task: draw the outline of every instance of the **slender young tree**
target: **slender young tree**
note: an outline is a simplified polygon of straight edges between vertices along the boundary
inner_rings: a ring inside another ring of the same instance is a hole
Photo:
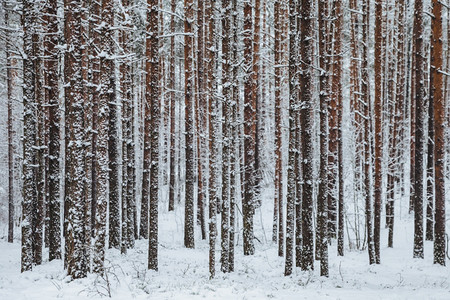
[[[425,58],[423,42],[423,0],[416,0],[414,11],[414,49],[414,77],[415,93],[414,97],[415,107],[415,169],[413,170],[415,174],[414,189],[414,247],[413,258],[424,258],[423,243],[423,170],[424,142],[424,128],[425,106],[425,95],[424,76]]]
[[[175,37],[173,34],[170,38],[170,53],[169,72],[174,75],[169,77],[169,82],[170,109],[170,162],[169,189],[169,206],[168,210],[173,212],[175,203],[175,165],[176,161],[175,152],[175,104],[176,100],[175,85]],[[175,0],[171,0],[171,11],[172,13],[170,17],[170,32],[173,33],[175,32],[175,20],[176,2]]]
[[[185,68],[185,147],[186,169],[185,209],[184,245],[187,248],[194,248],[194,185],[195,181],[194,170],[194,112],[193,110],[195,81],[194,74],[194,62],[193,58],[194,52],[194,39],[193,35],[194,29],[194,0],[185,0],[184,4],[185,14],[184,28],[185,28],[184,46]]]
[[[434,173],[435,193],[435,199],[436,203],[435,208],[434,243],[434,264],[446,265],[445,244],[445,179],[444,175],[445,145],[444,125],[445,121],[445,112],[444,83],[442,71],[443,65],[443,31],[442,10],[443,4],[437,0],[432,1],[433,7],[432,14],[433,16],[431,25],[432,29],[431,38],[431,55],[430,102],[432,98],[434,105],[434,128],[435,134],[434,161],[435,175]]]
[[[14,165],[13,126],[13,103],[15,99],[13,97],[13,91],[17,74],[15,70],[16,61],[13,57],[10,49],[11,45],[11,35],[9,30],[10,22],[10,8],[5,0],[3,4],[6,47],[5,48],[6,63],[7,97],[7,114],[8,148],[8,242],[13,244],[14,234]]]
[[[371,119],[371,115],[369,76],[369,65],[368,61],[369,49],[369,35],[370,27],[369,29],[370,11],[370,0],[363,0],[362,10],[364,14],[363,18],[362,39],[362,74],[361,95],[364,107],[364,187],[365,209],[366,222],[367,242],[368,255],[370,264],[375,264],[375,258],[373,234],[373,224],[372,219],[373,215],[372,204],[371,181],[371,175],[370,171],[371,167],[371,125],[370,127]]]

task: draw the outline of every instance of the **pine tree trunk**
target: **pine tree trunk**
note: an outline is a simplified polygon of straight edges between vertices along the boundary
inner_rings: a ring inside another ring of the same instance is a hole
[[[313,83],[311,70],[313,53],[313,20],[314,16],[313,3],[311,0],[302,0],[300,41],[301,47],[301,65],[302,75],[300,83],[301,87],[300,99],[301,103],[301,144],[302,166],[303,173],[302,180],[303,184],[302,197],[302,239],[303,237],[301,270],[313,270],[314,266],[314,247],[313,224],[312,216],[313,214],[313,159],[312,130],[312,119],[311,114],[312,106],[312,95]]]
[[[151,8],[147,13],[148,26],[147,30],[151,35],[146,44],[147,59],[146,66],[147,73],[146,80],[146,85],[149,89],[146,94],[146,99],[147,105],[150,109],[151,118],[150,129],[150,156],[151,160],[150,169],[149,221],[149,235],[148,269],[158,271],[158,207],[159,155],[159,150],[160,108],[158,79],[159,69],[159,57],[158,52],[159,46],[159,37],[158,24],[160,16],[159,13],[158,0],[148,0],[147,4]]]
[[[375,261],[378,265],[380,262],[380,247],[381,207],[382,177],[381,169],[382,157],[382,98],[382,67],[381,63],[382,47],[382,5],[379,1],[374,4],[376,9],[375,14],[376,21],[375,24],[375,103],[375,172],[374,188],[375,192],[374,205],[374,241]]]
[[[73,279],[81,278],[87,276],[88,266],[88,241],[86,241],[86,232],[85,224],[87,211],[86,202],[84,191],[85,183],[84,179],[85,177],[85,146],[79,141],[83,141],[85,137],[84,122],[84,111],[83,107],[85,90],[83,78],[83,53],[82,46],[84,30],[82,24],[84,18],[83,3],[77,0],[65,1],[65,38],[69,51],[65,51],[65,82],[66,88],[65,92],[66,136],[66,171],[65,178],[66,182],[65,211],[66,234],[65,236],[66,258],[68,273]]]
[[[112,34],[113,10],[113,1],[110,0],[102,2],[102,8],[98,7],[99,18],[107,25],[100,28],[98,39],[99,47],[99,70],[98,81],[100,88],[98,98],[97,108],[94,107],[94,116],[97,132],[95,150],[95,173],[96,177],[95,192],[96,196],[95,203],[94,247],[95,251],[93,258],[93,271],[100,274],[104,272],[104,265],[106,242],[106,234],[107,230],[106,225],[108,199],[109,165],[108,156],[109,144],[108,140],[110,135],[109,130],[110,126],[109,122],[110,118],[110,102],[115,101],[114,96],[114,64],[111,58],[113,46]],[[98,22],[96,26],[100,25],[99,20]]]
[[[327,213],[328,209],[327,205],[328,187],[328,174],[327,170],[328,156],[328,120],[327,120],[329,96],[329,91],[328,62],[330,55],[329,47],[326,42],[328,37],[328,13],[327,0],[321,0],[318,7],[319,27],[319,61],[321,70],[320,75],[320,156],[319,187],[317,205],[317,231],[318,255],[320,258],[320,275],[328,277],[328,252],[327,229]]]
[[[170,167],[169,190],[169,206],[168,210],[173,212],[175,203],[175,189],[176,185],[175,180],[175,165],[176,161],[175,152],[175,103],[176,99],[175,86],[175,36],[171,36],[170,41],[170,54],[169,71],[172,76],[169,76],[170,102],[170,146]],[[175,32],[175,21],[174,16],[176,9],[176,0],[171,0],[171,11],[172,13],[170,17],[170,32],[173,33]]]
[[[186,141],[185,146],[186,172],[185,208],[184,246],[187,248],[194,248],[194,186],[195,182],[194,167],[194,115],[193,111],[194,95],[195,82],[194,77],[194,66],[193,55],[194,41],[193,34],[194,30],[193,26],[194,18],[194,0],[185,0],[184,4],[185,12],[185,20],[184,24],[185,32],[184,42],[185,70],[185,134]]]
[[[289,144],[288,153],[287,188],[286,230],[286,245],[285,268],[285,276],[291,275],[293,267],[293,252],[295,233],[295,207],[297,194],[301,192],[296,189],[296,154],[298,150],[296,141],[298,126],[298,95],[296,77],[297,63],[296,59],[297,49],[296,38],[298,34],[296,30],[297,20],[295,4],[295,0],[290,0],[289,3]],[[276,2],[275,17],[279,12],[279,2]],[[281,140],[281,130],[276,134]],[[280,155],[276,160],[281,160],[281,151],[276,155]],[[280,89],[276,83],[275,87],[276,91]],[[281,195],[281,187],[279,186],[280,193],[277,196]],[[274,107],[277,109],[277,102]],[[278,101],[278,106],[281,105]],[[282,175],[281,172],[277,174]],[[279,183],[282,184],[280,179]]]
[[[231,0],[223,0],[222,3],[222,56],[222,117],[222,176],[222,200],[221,223],[221,271],[225,273],[229,272],[229,247],[230,243],[229,238],[230,200],[230,159],[231,137],[231,123],[230,116],[232,113],[231,100],[232,102],[231,85],[232,85],[231,78],[232,74],[231,47]]]
[[[108,129],[109,133],[108,141],[109,173],[109,248],[113,247],[119,249],[120,247],[120,194],[119,171],[119,151],[118,110],[117,100],[115,90],[115,82],[114,67],[115,63],[113,58],[109,58],[111,62],[112,69],[110,75],[111,88],[109,104],[109,125]]]
[[[5,32],[6,46],[5,50],[6,62],[7,96],[7,120],[8,142],[8,242],[13,244],[14,234],[14,165],[13,126],[13,103],[15,99],[13,99],[13,90],[17,73],[14,69],[16,62],[11,54],[10,47],[11,37],[8,28],[10,26],[9,9],[10,9],[7,5],[6,1],[3,2]]]
[[[44,205],[45,201],[44,188],[45,173],[44,156],[44,120],[45,108],[44,104],[45,99],[44,88],[43,58],[43,24],[40,17],[34,25],[36,28],[32,38],[33,42],[35,83],[35,94],[37,110],[36,153],[36,165],[34,169],[36,173],[37,191],[37,198],[33,205],[34,215],[32,229],[33,227],[33,263],[39,266],[42,262],[43,233],[44,219]],[[40,3],[37,3],[37,8],[40,9]]]
[[[250,72],[253,60],[253,45],[252,30],[253,26],[252,6],[250,0],[244,1],[244,31],[243,35],[244,45],[244,58],[247,65],[246,68],[247,72],[244,76],[244,161],[244,197],[242,202],[243,222],[243,241],[244,255],[253,255],[255,251],[254,243],[253,222],[255,199],[255,185],[256,181],[255,164],[255,145],[256,123],[256,107],[255,98],[252,94],[253,79]]]
[[[414,69],[415,77],[415,92],[414,96],[415,106],[415,169],[413,170],[415,174],[414,189],[414,247],[413,258],[424,258],[423,247],[423,190],[424,186],[423,181],[423,168],[424,146],[424,128],[425,106],[425,93],[424,78],[425,57],[423,43],[423,4],[422,0],[416,0],[414,12],[414,31],[415,51],[414,55],[415,61]]]
[[[207,119],[206,110],[205,76],[204,57],[205,52],[204,45],[205,36],[204,29],[204,0],[198,0],[198,12],[197,14],[198,30],[197,62],[198,66],[197,70],[198,84],[198,129],[198,166],[199,170],[198,187],[198,218],[200,221],[201,234],[202,240],[206,239],[206,223],[205,218],[207,181],[205,160],[206,140],[205,136],[206,132]]]
[[[217,187],[217,162],[216,139],[216,130],[217,116],[215,90],[215,48],[214,50],[215,34],[214,1],[210,0],[207,0],[205,4],[205,20],[208,20],[208,28],[206,44],[207,54],[208,59],[207,66],[207,81],[208,101],[209,133],[209,268],[210,278],[215,277],[215,249],[217,230]]]
[[[370,103],[369,66],[368,62],[369,48],[368,42],[369,38],[370,3],[370,0],[364,0],[362,10],[364,14],[363,20],[362,53],[362,72],[361,76],[362,82],[361,87],[362,99],[364,107],[364,187],[365,209],[367,240],[367,246],[370,265],[375,263],[375,256],[373,239],[372,210],[371,176],[370,172],[371,166],[371,128],[370,123],[372,119],[371,116]]]
[[[434,163],[435,172],[434,176],[435,190],[435,199],[436,203],[435,208],[434,246],[434,263],[439,264],[444,266],[446,262],[445,246],[445,224],[446,220],[445,213],[445,181],[444,172],[445,150],[445,136],[444,132],[445,116],[445,98],[443,97],[444,87],[444,83],[442,71],[443,67],[443,57],[442,10],[443,4],[437,0],[433,0],[432,20],[431,53],[431,71],[430,86],[432,87],[430,91],[430,102],[433,98],[434,108],[434,128],[435,132]]]
[[[26,56],[23,62],[23,119],[24,125],[23,156],[23,189],[22,212],[22,223],[21,227],[22,237],[21,262],[21,272],[27,271],[32,269],[33,259],[33,234],[32,230],[34,214],[33,204],[37,200],[36,189],[36,175],[33,167],[36,163],[36,151],[35,147],[36,139],[36,134],[37,114],[35,104],[35,83],[33,42],[32,37],[34,33],[34,25],[36,20],[35,11],[35,2],[26,0],[23,3],[22,19],[23,33],[23,50]]]
[[[275,120],[275,178],[274,187],[275,191],[274,206],[274,222],[273,227],[274,241],[278,241],[278,256],[283,257],[284,247],[284,230],[283,226],[284,220],[283,212],[284,208],[283,197],[282,166],[282,120],[281,116],[282,100],[281,94],[282,90],[282,68],[280,67],[282,63],[282,30],[282,14],[282,4],[280,0],[276,0],[274,4],[275,46],[275,71]],[[277,237],[277,231],[278,233],[278,240]]]

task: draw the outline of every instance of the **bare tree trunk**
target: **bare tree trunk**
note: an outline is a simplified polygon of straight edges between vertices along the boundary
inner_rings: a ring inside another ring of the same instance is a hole
[[[74,0],[66,0],[65,5],[65,39],[69,50],[65,54],[65,83],[66,89],[65,93],[66,133],[66,172],[65,177],[66,183],[65,210],[66,234],[65,238],[67,267],[69,275],[74,279],[85,277],[89,269],[88,254],[88,244],[85,225],[87,210],[84,191],[85,183],[85,146],[79,141],[84,141],[85,135],[84,124],[84,100],[85,90],[83,78],[83,36],[84,32],[83,25],[84,13],[82,1]]]
[[[424,132],[425,98],[424,75],[425,59],[423,43],[423,4],[422,0],[416,0],[414,12],[414,31],[415,51],[414,55],[415,61],[414,71],[415,75],[415,93],[414,97],[415,105],[415,161],[414,202],[414,249],[413,258],[423,258],[423,195],[423,168],[424,146]]]
[[[313,3],[311,0],[302,0],[300,41],[301,47],[301,65],[302,75],[300,83],[301,87],[300,99],[301,103],[301,144],[302,166],[303,173],[302,180],[303,184],[302,197],[302,239],[303,237],[301,270],[313,270],[314,266],[314,243],[312,215],[313,215],[313,167],[312,120],[311,114],[312,106],[312,91],[313,87],[312,80],[312,69],[311,71],[313,52],[313,20],[314,16]]]
[[[286,224],[286,245],[285,268],[285,276],[291,275],[293,267],[293,252],[295,233],[295,205],[297,194],[301,192],[296,189],[296,171],[297,145],[296,141],[298,128],[298,86],[296,80],[297,60],[296,62],[297,47],[296,38],[298,34],[296,23],[297,19],[295,1],[289,0],[289,142],[288,155],[287,186],[288,184],[287,195]],[[279,12],[279,2],[276,2],[275,17]],[[275,90],[279,89],[279,85],[275,84]],[[277,159],[281,159],[281,152],[276,155],[280,155]],[[277,104],[275,104],[275,109],[277,109]],[[279,134],[281,134],[281,128],[280,128]],[[281,139],[281,135],[277,138]],[[281,120],[279,120],[281,126]],[[277,174],[281,175],[281,172]],[[281,192],[281,187],[279,187]]]
[[[169,70],[170,74],[172,74],[169,78],[170,102],[170,146],[170,166],[169,191],[169,206],[168,210],[173,212],[175,203],[175,137],[175,103],[176,99],[175,88],[175,37],[173,34],[170,39],[170,55]],[[172,13],[170,17],[170,32],[173,33],[175,32],[175,21],[174,16],[176,8],[176,0],[171,0],[171,11]]]
[[[32,38],[35,30],[33,27],[36,20],[36,4],[32,1],[25,0],[23,3],[22,19],[23,33],[23,48],[26,56],[23,62],[23,116],[24,120],[23,165],[23,189],[22,212],[22,224],[21,228],[22,234],[21,265],[21,272],[27,271],[32,269],[33,259],[33,236],[32,227],[34,215],[33,203],[36,201],[36,176],[33,167],[36,163],[36,151],[35,147],[36,139],[36,133],[37,115],[35,103],[35,84],[33,39]]]
[[[207,123],[206,106],[205,80],[204,55],[205,50],[204,45],[205,36],[204,31],[204,0],[198,0],[198,14],[197,12],[198,31],[197,62],[198,66],[197,70],[198,86],[198,107],[197,111],[198,121],[197,125],[198,127],[198,168],[199,172],[198,183],[198,219],[200,222],[201,234],[202,240],[206,239],[205,208],[206,210],[206,193],[207,187],[205,157],[204,153],[206,152],[206,127]]]
[[[231,55],[231,0],[222,0],[222,14],[221,18],[222,24],[222,103],[222,162],[222,200],[221,223],[221,271],[225,273],[229,272],[229,247],[230,243],[229,236],[230,202],[230,156],[231,134],[231,122],[230,118],[232,113],[231,100],[232,102],[231,85],[232,68]]]
[[[151,161],[150,166],[150,175],[149,214],[149,235],[148,269],[158,270],[158,196],[159,190],[158,186],[159,176],[159,144],[160,114],[158,77],[159,71],[159,35],[158,24],[160,16],[159,13],[158,0],[148,0],[147,3],[150,8],[147,12],[147,22],[148,20],[147,30],[151,35],[146,44],[146,52],[147,56],[146,67],[147,72],[146,81],[146,85],[149,89],[146,94],[146,99],[147,105],[150,109],[151,119],[150,128],[150,157]]]
[[[99,17],[106,25],[101,28],[98,39],[99,45],[99,70],[98,82],[100,86],[97,108],[94,107],[94,115],[96,119],[97,137],[95,148],[95,172],[96,176],[95,193],[97,198],[95,208],[94,248],[95,252],[93,258],[93,271],[102,274],[104,271],[104,265],[106,242],[106,234],[107,230],[106,225],[107,214],[109,171],[108,161],[109,133],[110,107],[109,103],[114,101],[114,64],[112,58],[113,41],[112,37],[113,13],[113,1],[110,0],[102,2],[102,8],[98,7]],[[98,21],[96,26],[101,25]],[[101,56],[100,53],[106,54]]]
[[[217,231],[217,193],[217,160],[216,141],[216,129],[217,117],[215,87],[215,48],[214,50],[215,34],[214,1],[210,0],[207,0],[205,7],[205,19],[208,20],[208,29],[206,47],[208,50],[208,59],[207,68],[208,72],[207,77],[208,102],[209,128],[209,208],[209,268],[210,278],[215,277],[215,247]]]
[[[435,199],[436,203],[435,208],[434,246],[434,263],[439,264],[444,266],[446,261],[445,248],[445,218],[445,182],[444,171],[445,149],[445,136],[444,132],[445,116],[445,98],[443,97],[444,87],[444,83],[442,71],[443,67],[443,57],[442,10],[443,4],[437,0],[433,0],[432,21],[431,52],[431,70],[430,86],[432,87],[430,91],[430,102],[433,98],[434,106],[434,123],[435,133],[434,162],[435,172],[434,176],[435,190]]]
[[[328,179],[327,165],[328,161],[328,120],[327,120],[329,96],[329,85],[328,68],[330,53],[330,48],[327,44],[328,34],[328,5],[327,0],[321,0],[318,7],[319,27],[319,60],[321,72],[320,77],[320,158],[319,191],[318,192],[317,217],[318,231],[316,240],[319,245],[318,249],[320,260],[320,275],[328,277],[328,254],[327,231]]]
[[[276,0],[274,4],[275,46],[275,77],[275,157],[276,161],[275,166],[275,178],[274,187],[275,191],[274,204],[274,209],[273,240],[277,242],[277,230],[278,232],[278,256],[283,257],[284,247],[284,221],[283,212],[284,208],[283,201],[282,160],[282,115],[281,117],[282,99],[281,95],[282,89],[282,68],[280,67],[282,64],[282,40],[283,36],[282,31],[282,4],[280,0]]]
[[[382,177],[381,169],[382,153],[382,84],[382,68],[381,64],[382,46],[382,2],[376,2],[375,5],[376,9],[375,16],[376,21],[375,24],[375,172],[375,176],[374,187],[375,191],[374,208],[374,239],[375,263],[380,264],[380,247],[381,207]]]
[[[255,198],[256,194],[255,187],[256,180],[255,179],[255,145],[256,123],[256,108],[255,97],[252,96],[252,83],[253,79],[250,72],[253,59],[253,46],[252,29],[253,25],[252,6],[250,0],[244,1],[244,31],[243,35],[244,43],[244,57],[246,64],[250,64],[246,68],[247,72],[244,77],[244,166],[244,198],[242,202],[243,218],[243,237],[244,255],[253,255],[255,251],[254,243],[253,220],[255,205]]]
[[[371,117],[369,73],[368,57],[369,51],[369,35],[370,5],[370,0],[364,0],[362,10],[364,14],[363,20],[362,53],[362,83],[361,87],[362,99],[364,107],[364,186],[365,208],[367,239],[369,261],[370,265],[375,263],[375,256],[373,238],[373,232],[372,217],[373,213],[372,208],[371,177],[370,178],[371,158],[371,128],[370,124],[372,119]]]
[[[194,68],[193,54],[194,42],[193,34],[194,10],[194,0],[185,0],[184,4],[185,12],[185,20],[184,25],[186,34],[184,38],[185,74],[185,133],[186,141],[185,148],[186,170],[185,210],[184,244],[186,248],[194,248],[194,185],[195,181],[194,170],[194,116],[193,112],[194,94],[195,83],[193,70]]]

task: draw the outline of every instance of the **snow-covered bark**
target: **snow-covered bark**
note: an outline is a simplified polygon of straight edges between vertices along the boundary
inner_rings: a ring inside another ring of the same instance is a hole
[[[34,214],[34,210],[33,206],[37,199],[36,190],[36,175],[35,171],[36,163],[36,136],[37,130],[36,126],[37,122],[37,112],[35,94],[35,84],[33,42],[34,26],[36,19],[36,6],[35,1],[25,0],[23,3],[22,19],[23,33],[23,49],[25,56],[23,62],[23,124],[24,128],[23,157],[23,173],[22,177],[23,183],[22,220],[21,228],[22,236],[21,271],[24,272],[32,269],[33,259],[33,234],[32,230]]]
[[[146,95],[147,108],[149,107],[151,116],[150,131],[150,156],[151,160],[149,177],[150,175],[149,212],[149,235],[148,269],[158,270],[158,203],[159,189],[158,185],[159,181],[159,141],[160,119],[160,105],[158,80],[159,68],[159,56],[158,52],[159,38],[159,34],[158,25],[160,17],[158,4],[158,0],[148,0],[147,3],[150,9],[147,12],[147,22],[148,20],[147,31],[152,35],[147,39],[146,50],[147,57],[146,66],[147,73],[146,80],[146,84],[148,88]]]
[[[185,202],[185,216],[184,239],[184,245],[188,248],[194,248],[194,186],[195,182],[194,167],[194,110],[193,106],[195,97],[194,92],[195,85],[194,70],[194,62],[193,58],[194,52],[194,39],[193,35],[194,29],[194,0],[185,0],[184,4],[185,14],[184,29],[185,27],[184,46],[185,70],[185,141],[186,177]]]

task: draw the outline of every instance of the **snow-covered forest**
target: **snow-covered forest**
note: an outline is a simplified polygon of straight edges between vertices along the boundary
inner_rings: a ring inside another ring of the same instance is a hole
[[[81,0],[0,0],[0,299],[93,299],[107,296],[116,299],[450,299],[450,212],[446,212],[450,199],[450,0]]]

